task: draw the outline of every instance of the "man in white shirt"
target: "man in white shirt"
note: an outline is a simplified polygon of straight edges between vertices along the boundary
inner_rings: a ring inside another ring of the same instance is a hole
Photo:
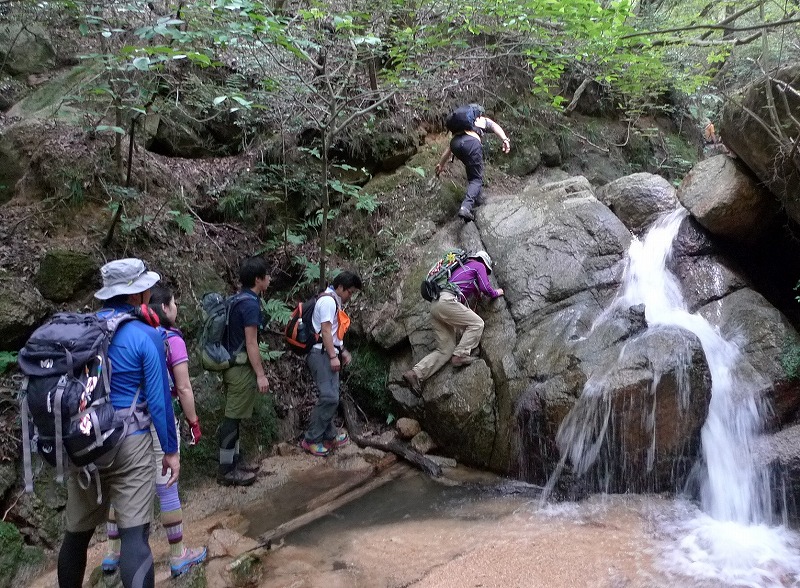
[[[333,423],[339,404],[339,376],[341,367],[348,365],[352,359],[350,352],[344,348],[343,339],[349,324],[349,319],[341,307],[363,286],[360,277],[355,273],[344,271],[337,275],[330,286],[317,298],[312,317],[312,325],[315,333],[319,334],[321,341],[314,345],[306,357],[306,362],[319,391],[319,398],[310,416],[308,428],[301,443],[302,448],[313,455],[324,456],[336,448],[347,444],[349,440],[347,433],[338,431]]]
[[[474,220],[473,208],[482,204],[483,168],[482,136],[486,130],[497,135],[503,141],[502,149],[505,154],[510,153],[510,140],[500,125],[484,115],[484,109],[480,105],[471,104],[457,108],[447,119],[447,126],[453,133],[452,139],[435,167],[435,172],[438,177],[446,166],[452,155],[459,159],[465,166],[468,183],[465,197],[461,205],[458,216],[466,222]]]

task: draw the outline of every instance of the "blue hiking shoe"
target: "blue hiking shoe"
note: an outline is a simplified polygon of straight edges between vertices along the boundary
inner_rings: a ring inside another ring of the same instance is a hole
[[[102,561],[101,566],[102,571],[106,573],[113,573],[117,571],[119,565],[120,553],[108,552]]]
[[[192,567],[204,561],[207,555],[207,547],[203,547],[195,549],[184,548],[183,553],[181,557],[171,557],[170,562],[171,574],[173,578],[181,575],[187,572]]]

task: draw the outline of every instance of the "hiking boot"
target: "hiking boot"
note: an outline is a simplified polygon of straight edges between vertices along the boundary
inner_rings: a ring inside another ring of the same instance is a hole
[[[121,554],[109,551],[104,557],[101,564],[101,568],[104,573],[113,573],[117,571],[119,564],[120,555]]]
[[[347,432],[340,432],[334,439],[330,440],[324,440],[323,445],[330,450],[334,450],[347,445],[351,441]]]
[[[421,384],[419,378],[413,370],[409,370],[404,372],[402,376],[404,380],[408,383],[409,387],[414,394],[418,396],[418,397],[422,395]]]
[[[464,220],[465,223],[467,223],[474,220],[474,217],[471,211],[464,207],[461,207],[458,213],[458,217]]]
[[[192,567],[204,561],[207,555],[207,548],[203,547],[195,549],[191,549],[184,547],[183,554],[179,557],[171,557],[170,562],[171,574],[173,578],[177,577],[185,573]]]
[[[460,367],[468,365],[476,361],[477,357],[469,356],[458,356],[454,355],[451,359],[451,364],[455,367]]]
[[[256,474],[261,468],[260,464],[245,460],[238,456],[237,455],[234,459],[235,468],[243,472]]]
[[[224,474],[217,473],[217,483],[224,486],[249,486],[253,484],[256,478],[254,474],[249,472],[245,472],[239,469],[235,468]]]
[[[325,456],[329,454],[331,450],[322,443],[311,443],[304,439],[301,442],[301,447],[307,452],[313,455],[318,456]]]

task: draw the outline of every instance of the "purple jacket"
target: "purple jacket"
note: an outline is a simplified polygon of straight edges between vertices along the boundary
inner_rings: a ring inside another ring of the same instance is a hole
[[[454,271],[448,281],[460,288],[462,294],[461,301],[464,302],[465,300],[482,293],[493,299],[499,297],[498,293],[492,286],[489,280],[485,265],[481,261],[470,259],[465,264]]]

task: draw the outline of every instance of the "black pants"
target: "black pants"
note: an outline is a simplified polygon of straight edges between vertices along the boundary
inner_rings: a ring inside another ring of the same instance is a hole
[[[468,134],[464,133],[455,136],[451,139],[450,148],[455,157],[464,164],[468,183],[465,197],[460,206],[471,212],[474,207],[482,205],[483,171],[484,165],[483,161],[482,144],[480,140]]]

